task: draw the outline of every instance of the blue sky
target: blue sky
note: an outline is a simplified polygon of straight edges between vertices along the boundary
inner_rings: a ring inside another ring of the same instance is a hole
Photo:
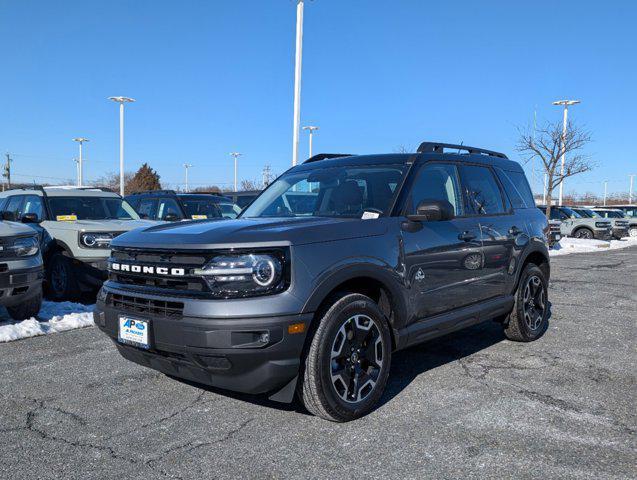
[[[60,183],[75,177],[76,136],[87,136],[85,178],[91,180],[118,169],[118,112],[107,96],[126,95],[138,100],[126,110],[126,151],[127,171],[147,162],[159,171],[163,181],[172,186],[184,182],[183,163],[192,163],[191,184],[230,184],[233,179],[230,151],[241,151],[239,178],[258,179],[265,163],[281,174],[291,163],[295,11],[294,0],[66,1],[0,0],[0,59],[0,152],[12,152],[14,180]],[[609,191],[628,191],[628,173],[637,173],[637,154],[631,146],[637,134],[637,75],[636,34],[637,1],[427,2],[420,0],[306,0],[301,123],[321,126],[315,137],[315,151],[363,153],[392,152],[402,145],[414,150],[422,140],[457,142],[504,151],[516,160],[517,127],[531,124],[536,106],[538,121],[561,119],[561,111],[550,102],[565,97],[582,99],[571,111],[571,118],[591,131],[595,141],[587,149],[598,165],[595,171],[568,182],[565,190],[603,192],[602,180],[609,180]],[[301,137],[301,157],[307,154],[307,135]]]

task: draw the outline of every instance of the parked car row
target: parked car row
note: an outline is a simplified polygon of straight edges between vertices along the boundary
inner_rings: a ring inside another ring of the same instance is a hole
[[[598,239],[602,240],[619,239],[630,236],[637,237],[637,206],[623,206],[623,208],[609,207],[554,206],[552,205],[549,222],[551,244],[555,243],[562,237],[570,237],[586,239]],[[538,208],[546,214],[547,206],[539,205]]]
[[[97,290],[107,277],[107,260],[111,254],[110,243],[117,236],[130,230],[152,226],[169,221],[235,218],[241,210],[226,196],[208,194],[178,194],[172,191],[143,192],[123,198],[117,194],[97,188],[59,187],[34,187],[25,189],[15,189],[0,193],[0,208],[2,223],[0,231],[0,258],[9,260],[0,263],[0,302],[9,308],[10,315],[17,319],[34,315],[38,310],[42,295],[43,279],[47,296],[54,300],[72,300]],[[38,245],[37,250],[28,250],[24,245],[35,240]]]

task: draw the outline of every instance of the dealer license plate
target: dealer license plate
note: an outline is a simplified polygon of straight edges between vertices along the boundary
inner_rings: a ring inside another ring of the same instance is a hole
[[[118,340],[123,343],[146,349],[150,348],[149,339],[149,321],[128,317],[121,316],[123,317],[119,317],[119,327]]]

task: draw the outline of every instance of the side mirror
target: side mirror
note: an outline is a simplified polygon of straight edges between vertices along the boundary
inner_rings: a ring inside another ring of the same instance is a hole
[[[16,221],[16,216],[14,212],[8,211],[2,211],[0,214],[1,219],[4,221]]]
[[[39,223],[39,218],[37,214],[33,213],[27,213],[23,215],[21,219],[22,223],[32,223],[36,224]]]
[[[166,214],[164,217],[165,222],[166,221],[171,222],[179,221],[181,219],[175,214]]]
[[[454,218],[455,214],[453,205],[449,202],[445,200],[423,200],[418,205],[415,214],[407,216],[408,220],[415,222],[432,221],[439,221],[450,220]]]

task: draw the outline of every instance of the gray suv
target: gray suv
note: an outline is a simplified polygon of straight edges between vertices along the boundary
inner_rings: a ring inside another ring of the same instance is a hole
[[[43,263],[40,249],[40,243],[37,232],[29,226],[19,223],[7,221],[0,221],[0,305],[5,307],[12,318],[16,320],[24,320],[35,316],[39,312],[42,299]]]
[[[55,300],[66,300],[75,298],[83,291],[96,291],[106,277],[106,261],[110,255],[110,243],[113,238],[122,233],[133,229],[157,224],[157,222],[141,220],[135,211],[118,194],[96,188],[56,187],[35,187],[31,189],[19,189],[0,192],[0,212],[18,221],[27,221],[39,224],[52,237],[54,244],[44,256],[48,295]]]
[[[612,225],[610,221],[603,218],[590,218],[582,215],[568,206],[551,206],[550,220],[557,220],[561,221],[561,235],[575,238],[588,239],[611,240],[612,236]],[[541,211],[546,213],[547,206],[537,206]]]
[[[233,221],[199,221],[157,226],[121,235],[113,241],[107,281],[98,295],[94,318],[96,325],[112,339],[122,357],[175,377],[245,393],[266,394],[273,400],[291,402],[296,392],[309,412],[333,421],[348,421],[368,413],[379,400],[387,382],[393,352],[492,318],[502,323],[506,338],[526,342],[539,338],[547,330],[549,314],[547,292],[550,271],[547,245],[548,221],[537,208],[521,166],[500,153],[465,146],[423,143],[415,154],[358,155],[320,154],[287,171],[264,191]],[[306,197],[297,212],[287,197],[297,197],[301,191],[314,200],[310,209]]]

